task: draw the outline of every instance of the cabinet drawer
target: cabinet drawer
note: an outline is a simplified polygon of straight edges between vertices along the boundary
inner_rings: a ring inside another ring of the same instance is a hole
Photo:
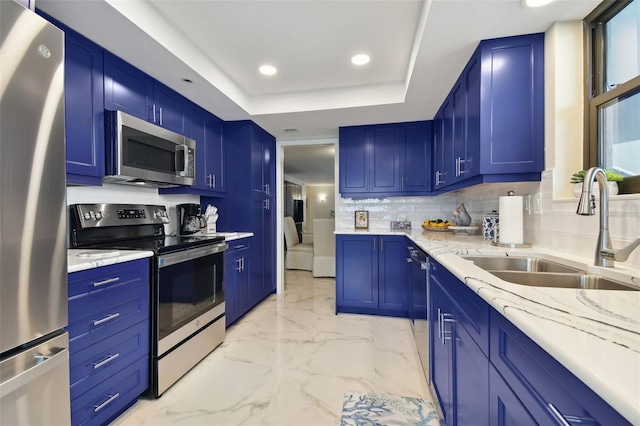
[[[143,321],[95,344],[70,355],[71,400],[77,398],[97,384],[105,380],[136,360],[148,354],[149,344],[149,321]]]
[[[149,259],[144,259],[77,272],[69,274],[68,292],[69,304],[70,309],[85,303],[91,302],[100,298],[108,296],[149,282]]]
[[[68,329],[70,337],[70,350],[72,354],[88,346],[96,343],[137,323],[149,319],[149,285],[143,285],[136,288],[69,309],[69,324]]]
[[[490,360],[516,395],[539,424],[548,424],[559,423],[558,416],[562,415],[571,423],[579,423],[593,425],[629,425],[627,421],[588,387],[499,313],[491,308],[491,343]]]
[[[227,242],[229,248],[225,252],[227,257],[250,250],[251,244],[249,237],[248,238],[240,239]]]
[[[458,324],[463,326],[487,357],[489,354],[489,306],[485,301],[445,268],[436,262],[432,261],[432,271],[438,278],[438,283],[442,286],[442,290],[450,296],[454,301],[454,308],[456,311],[456,320]]]
[[[121,412],[137,398],[148,386],[148,357],[142,357],[130,365],[72,401],[71,406],[72,425],[77,426],[89,423],[98,425],[103,424]]]

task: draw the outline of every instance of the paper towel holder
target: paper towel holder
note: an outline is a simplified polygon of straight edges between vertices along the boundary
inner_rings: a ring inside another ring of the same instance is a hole
[[[531,248],[533,244],[524,242],[522,243],[503,243],[494,240],[491,244],[498,247],[509,248]],[[515,196],[515,191],[511,190],[507,192],[507,196]],[[499,228],[500,224],[498,223],[497,225],[499,230]]]

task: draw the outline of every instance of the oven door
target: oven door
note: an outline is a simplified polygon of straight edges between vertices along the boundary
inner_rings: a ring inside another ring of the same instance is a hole
[[[190,249],[178,252],[159,255],[157,259],[158,265],[158,287],[156,311],[158,344],[158,357],[175,346],[212,321],[224,315],[225,308],[224,299],[224,251],[229,246],[223,243]]]

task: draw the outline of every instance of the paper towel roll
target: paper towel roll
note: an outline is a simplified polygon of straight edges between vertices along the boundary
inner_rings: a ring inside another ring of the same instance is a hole
[[[500,243],[509,244],[523,244],[523,196],[501,196],[499,199],[499,237]]]

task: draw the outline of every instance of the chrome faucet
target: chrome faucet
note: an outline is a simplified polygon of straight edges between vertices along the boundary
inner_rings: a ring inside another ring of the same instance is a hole
[[[582,190],[576,213],[579,215],[595,215],[595,197],[593,194],[593,184],[594,178],[597,180],[600,194],[599,231],[594,262],[594,266],[614,267],[614,261],[626,261],[629,255],[634,249],[640,245],[640,237],[622,249],[618,250],[613,249],[612,246],[608,227],[609,219],[609,195],[606,174],[601,168],[596,167],[592,167],[585,173]]]

